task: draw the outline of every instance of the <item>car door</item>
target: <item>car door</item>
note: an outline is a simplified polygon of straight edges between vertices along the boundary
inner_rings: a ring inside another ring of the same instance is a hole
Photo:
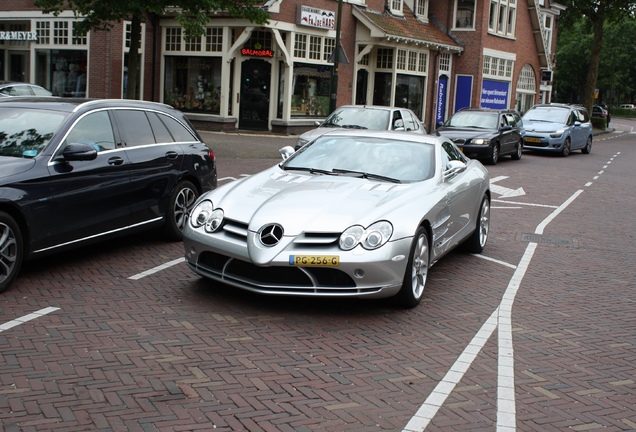
[[[590,118],[586,109],[577,109],[577,113],[579,120],[581,123],[579,134],[576,146],[571,146],[578,149],[582,148],[586,145],[587,139],[592,133],[592,126]]]
[[[110,116],[105,109],[83,115],[72,125],[63,141],[49,162],[50,186],[51,193],[47,207],[47,214],[41,216],[49,219],[55,233],[55,241],[57,245],[71,243],[96,236],[125,227],[129,222],[129,208],[127,204],[130,187],[129,162],[124,149],[116,147],[115,139]],[[65,161],[60,158],[66,146],[76,143],[87,144],[98,151],[94,160]]]
[[[499,132],[500,154],[506,154],[511,152],[514,147],[516,140],[514,133],[510,124],[509,124],[507,116],[502,112],[499,116],[499,122],[498,124]]]
[[[404,121],[405,130],[414,132],[419,131],[420,127],[420,125],[418,121],[414,118],[410,111],[405,110],[401,110],[402,117]]]
[[[451,161],[459,161],[467,164],[468,159],[463,156],[458,148],[449,142],[442,143],[442,161],[443,181],[441,185],[446,197],[445,222],[446,226],[441,236],[435,240],[436,255],[442,254],[461,240],[473,222],[470,217],[471,212],[475,205],[474,198],[471,194],[470,180],[466,171],[452,173],[449,169],[449,165]]]
[[[178,123],[173,117],[150,110],[132,109],[118,109],[113,111],[120,145],[124,148],[131,165],[130,173],[131,181],[130,208],[133,223],[140,224],[156,222],[164,217],[171,192],[182,175],[181,169],[184,153],[183,149],[175,137],[178,132],[170,132],[177,128],[173,123]],[[196,140],[189,133],[186,137],[191,141]]]

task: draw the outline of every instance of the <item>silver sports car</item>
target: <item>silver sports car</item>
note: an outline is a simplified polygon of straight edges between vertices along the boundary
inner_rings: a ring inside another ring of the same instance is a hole
[[[200,275],[233,286],[260,293],[281,295],[377,298],[395,296],[403,307],[415,307],[422,298],[429,267],[450,250],[463,243],[473,253],[481,252],[487,241],[490,216],[489,173],[479,161],[467,159],[447,138],[393,132],[338,130],[325,134],[296,152],[290,147],[281,148],[283,162],[264,171],[223,186],[201,196],[192,210],[184,232],[185,258],[190,267]]]

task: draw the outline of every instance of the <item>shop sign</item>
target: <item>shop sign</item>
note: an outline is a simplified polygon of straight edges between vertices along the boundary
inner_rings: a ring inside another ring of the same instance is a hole
[[[260,57],[273,57],[273,51],[269,49],[258,49],[246,48],[242,48],[241,52],[243,56]]]
[[[480,106],[481,108],[500,109],[506,109],[508,105],[509,89],[509,83],[505,82],[488,80],[484,80],[482,84]]]
[[[37,40],[37,32],[12,31],[4,32],[5,31],[0,31],[0,40],[4,40],[33,41]]]
[[[325,29],[335,29],[335,12],[300,5],[298,9],[298,13],[297,24]]]
[[[436,119],[436,124],[443,123],[446,111],[446,102],[448,83],[448,78],[445,74],[439,77],[437,93]]]

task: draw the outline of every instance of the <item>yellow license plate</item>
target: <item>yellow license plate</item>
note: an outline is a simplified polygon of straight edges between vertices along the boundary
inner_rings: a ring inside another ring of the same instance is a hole
[[[321,267],[332,267],[339,266],[339,256],[319,255],[289,255],[289,264],[293,266]]]
[[[536,138],[528,137],[529,138],[525,138],[525,142],[538,143],[540,142],[540,138]]]

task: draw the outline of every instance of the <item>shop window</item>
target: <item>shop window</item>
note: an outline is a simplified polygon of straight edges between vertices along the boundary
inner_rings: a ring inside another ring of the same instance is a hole
[[[475,0],[456,0],[455,7],[455,29],[474,29],[474,22],[476,2]]]
[[[422,116],[423,94],[424,92],[425,78],[420,76],[399,74],[397,76],[395,95],[395,102],[393,106],[411,109],[420,119]]]
[[[333,69],[331,66],[317,65],[302,63],[294,63],[292,88],[291,117],[310,116],[325,116],[329,113],[331,74]]]
[[[87,55],[86,50],[37,50],[36,53],[36,84],[41,85],[49,89],[55,96],[78,97],[85,97],[86,93],[87,75],[86,77]]]
[[[164,103],[184,111],[195,112],[204,112],[214,114],[220,114],[221,72],[221,58],[207,57],[165,56]]]

